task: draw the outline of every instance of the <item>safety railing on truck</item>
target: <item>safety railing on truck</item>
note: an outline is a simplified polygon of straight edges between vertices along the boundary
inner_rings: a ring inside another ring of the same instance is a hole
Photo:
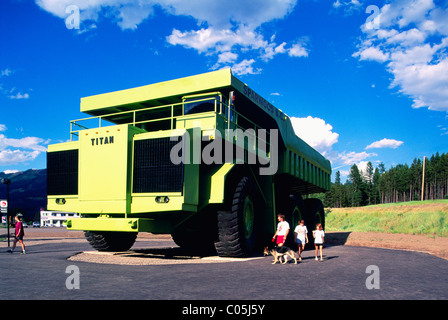
[[[89,117],[70,121],[70,140],[72,141],[79,137],[79,132],[87,129],[99,127],[97,128],[104,127],[104,121],[106,125],[127,124],[132,124],[133,126],[137,126],[150,123],[155,123],[165,121],[169,121],[170,125],[165,128],[165,130],[171,130],[175,129],[175,120],[186,115],[185,110],[185,105],[191,105],[203,102],[214,100],[214,105],[212,111],[221,113],[222,112],[220,104],[216,98],[209,98],[203,98],[186,102],[181,102],[167,105],[157,106],[153,106],[140,109],[119,112],[98,116]],[[88,121],[91,125],[89,126],[85,125]],[[154,116],[153,119],[149,117]],[[81,121],[84,124],[80,124]]]
[[[120,124],[132,124],[133,126],[142,127],[148,131],[163,130],[171,130],[175,129],[176,120],[186,116],[186,115],[203,114],[209,112],[213,112],[223,119],[227,124],[227,129],[231,130],[239,129],[244,130],[253,129],[256,135],[263,128],[239,112],[235,110],[233,104],[229,104],[224,101],[220,92],[213,92],[200,95],[188,96],[183,97],[183,102],[159,106],[153,106],[140,109],[119,112],[98,116],[94,116],[70,121],[70,141],[75,141],[81,131],[92,128],[100,128],[104,126]],[[265,137],[258,137],[258,141],[263,143],[266,147],[266,154],[268,154],[270,149],[270,132],[264,129]],[[153,130],[149,130],[148,125],[165,122],[165,126],[160,126],[154,125]]]

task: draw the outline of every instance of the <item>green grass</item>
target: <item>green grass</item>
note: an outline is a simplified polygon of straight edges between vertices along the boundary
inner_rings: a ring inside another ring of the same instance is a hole
[[[326,230],[331,231],[377,232],[390,233],[419,234],[423,234],[433,236],[448,237],[448,200],[435,200],[433,201],[416,201],[400,203],[376,205],[356,208],[339,208],[327,209],[326,220]]]

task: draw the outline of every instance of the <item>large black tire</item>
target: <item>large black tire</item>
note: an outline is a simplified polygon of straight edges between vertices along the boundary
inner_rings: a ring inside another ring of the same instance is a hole
[[[216,250],[219,256],[224,257],[242,257],[251,255],[256,248],[257,234],[257,230],[255,214],[255,204],[256,190],[253,180],[249,176],[245,176],[239,181],[233,194],[231,211],[218,211],[217,217],[218,219],[218,231],[219,241],[215,243]]]
[[[316,230],[316,223],[320,223],[325,231],[325,216],[324,207],[320,199],[313,198],[304,200],[305,211],[305,215],[304,220],[308,230],[309,246],[314,245],[314,239],[312,233],[313,230]]]
[[[214,238],[207,234],[205,235],[199,231],[195,230],[177,230],[171,234],[173,241],[180,247],[186,251],[193,254],[202,255],[210,255],[215,253],[214,242]]]
[[[95,249],[99,251],[126,251],[130,249],[133,245],[135,241],[137,236],[137,232],[121,232],[89,231],[85,231],[85,236],[90,245]]]
[[[171,233],[172,239],[178,246],[192,254],[203,255],[207,255],[216,254],[214,244],[217,239],[217,231],[216,208],[211,207],[195,214],[186,220]]]
[[[292,194],[285,200],[285,204],[279,212],[285,214],[285,220],[290,224],[290,230],[286,242],[287,247],[295,248],[294,236],[294,232],[295,228],[299,223],[301,219],[305,219],[305,206],[302,197],[299,193],[295,193],[297,194]]]

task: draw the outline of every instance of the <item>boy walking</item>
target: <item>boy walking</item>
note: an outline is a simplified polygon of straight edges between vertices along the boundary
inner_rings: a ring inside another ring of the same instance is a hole
[[[285,215],[281,214],[278,214],[277,217],[279,222],[277,226],[277,230],[274,235],[272,239],[274,241],[277,236],[276,242],[279,247],[284,245],[285,242],[290,228],[289,224],[285,219]]]

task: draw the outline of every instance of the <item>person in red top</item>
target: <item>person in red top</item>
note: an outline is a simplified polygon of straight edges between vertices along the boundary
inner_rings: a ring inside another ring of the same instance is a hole
[[[23,242],[24,232],[23,224],[21,220],[21,216],[20,215],[16,215],[15,218],[16,222],[15,227],[15,236],[12,249],[8,250],[8,252],[13,253],[14,250],[18,241],[20,242],[22,249],[22,254],[25,254],[25,247]]]

